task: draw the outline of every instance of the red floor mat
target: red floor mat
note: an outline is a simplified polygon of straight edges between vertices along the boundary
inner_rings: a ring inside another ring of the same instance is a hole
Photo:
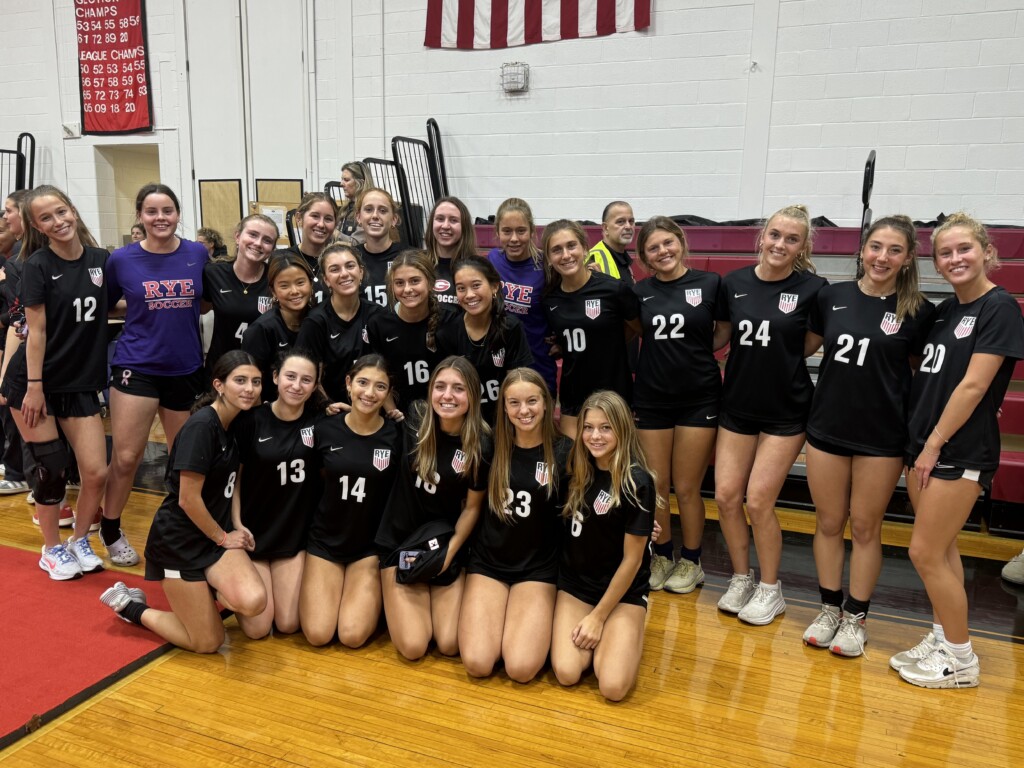
[[[38,566],[39,553],[0,546],[0,614],[3,618],[0,633],[0,749],[65,712],[170,648],[156,634],[117,619],[111,610],[98,601],[99,595],[117,581],[145,588],[151,607],[168,609],[161,586],[119,571],[101,571],[70,582],[53,582]]]

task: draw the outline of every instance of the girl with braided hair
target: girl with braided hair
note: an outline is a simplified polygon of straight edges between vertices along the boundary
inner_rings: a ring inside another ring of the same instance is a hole
[[[494,266],[487,260],[477,256],[471,256],[463,259],[456,264],[453,276],[459,305],[464,311],[460,321],[450,322],[439,331],[438,342],[441,353],[465,356],[476,367],[481,381],[481,409],[484,420],[490,424],[494,423],[500,387],[507,371],[532,364],[533,357],[521,323],[506,312],[501,280]]]

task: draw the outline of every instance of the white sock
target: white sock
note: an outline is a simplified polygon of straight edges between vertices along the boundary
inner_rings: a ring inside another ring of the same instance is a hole
[[[759,581],[759,587],[765,589],[772,591],[776,591],[781,587],[778,581],[773,584],[768,584],[763,581]]]
[[[942,625],[933,623],[932,627],[932,631],[936,641],[940,643],[945,641],[945,637],[944,632]]]
[[[946,647],[960,660],[969,660],[973,655],[972,644],[970,640],[961,644],[950,643],[948,640],[944,641]]]

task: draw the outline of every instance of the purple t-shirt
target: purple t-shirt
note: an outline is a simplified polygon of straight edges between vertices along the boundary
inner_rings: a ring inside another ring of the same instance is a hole
[[[191,373],[202,366],[203,360],[199,320],[203,270],[209,258],[207,250],[202,244],[182,239],[177,250],[167,254],[155,254],[144,250],[137,242],[113,251],[107,263],[106,274],[109,300],[111,307],[123,297],[127,304],[124,330],[117,343],[112,364],[136,370],[144,374],[163,376],[177,376]]]
[[[549,354],[550,346],[544,339],[550,334],[541,303],[541,298],[545,284],[544,271],[529,258],[521,261],[511,261],[501,248],[493,248],[487,256],[502,279],[506,311],[520,320],[524,329],[534,360],[531,367],[543,376],[553,394],[556,390],[556,362]]]

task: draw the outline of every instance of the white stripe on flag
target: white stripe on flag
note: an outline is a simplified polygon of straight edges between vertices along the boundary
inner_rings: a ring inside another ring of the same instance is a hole
[[[580,2],[578,13],[578,29],[580,37],[594,37],[597,33],[597,1],[593,2]]]
[[[616,0],[616,30],[619,32],[631,31],[635,29],[635,0]]]
[[[570,0],[542,0],[542,40],[546,41],[561,40],[561,7],[563,3]]]
[[[490,0],[476,0],[474,3],[474,34],[473,47],[477,49],[486,49],[491,48],[493,44],[491,38],[491,4]]]
[[[442,7],[441,45],[445,48],[456,48],[457,44],[457,40],[459,0],[443,0]]]
[[[508,24],[507,43],[509,47],[522,45],[525,44],[525,0],[509,0],[508,7]]]

